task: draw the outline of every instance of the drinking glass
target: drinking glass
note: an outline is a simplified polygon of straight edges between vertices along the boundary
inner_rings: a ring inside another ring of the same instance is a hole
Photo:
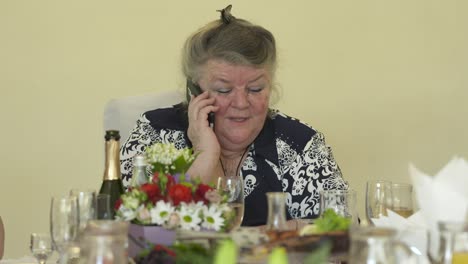
[[[88,221],[96,218],[96,194],[94,190],[89,190],[83,191],[76,189],[72,189],[70,192],[70,196],[76,197],[78,201],[79,213],[79,233],[81,234],[84,230]]]
[[[366,213],[367,219],[369,224],[373,224],[371,218],[379,218],[383,216],[387,216],[387,209],[392,209],[393,198],[392,191],[392,186],[391,182],[387,181],[368,181],[366,187]]]
[[[100,220],[111,220],[112,218],[112,209],[110,205],[110,195],[108,194],[98,194],[96,200],[97,200],[96,207],[96,211],[97,213],[96,218]]]
[[[454,252],[452,258],[452,264],[459,264],[468,263],[468,223],[467,221],[464,225],[464,230],[456,235],[455,240]]]
[[[431,232],[429,236],[429,244],[430,252],[428,256],[433,263],[442,264],[457,264],[468,263],[468,222],[440,221],[438,224],[438,232]]]
[[[242,222],[244,214],[244,192],[243,181],[242,177],[240,175],[236,176],[218,177],[217,190],[223,195],[227,195],[227,203],[230,208],[234,211],[235,217],[233,221],[227,230],[233,230],[239,228]]]
[[[30,238],[30,248],[31,252],[36,259],[37,259],[39,264],[45,264],[47,259],[49,258],[53,251],[51,238],[50,235],[45,234],[33,233]]]
[[[81,251],[80,252],[80,263],[83,264],[109,263],[116,264],[123,264],[134,263],[133,261],[129,262],[127,257],[128,233],[129,223],[124,221],[100,220],[90,220],[87,226],[80,244]]]
[[[348,263],[353,264],[369,263],[378,264],[382,263],[389,264],[403,263],[403,261],[416,257],[416,256],[407,245],[397,240],[397,231],[393,229],[373,226],[367,226],[354,229],[350,232],[351,243],[349,251]]]
[[[268,210],[268,215],[267,220],[266,229],[270,231],[284,231],[289,229],[286,223],[286,194],[282,192],[267,192]]]
[[[397,213],[403,217],[407,218],[413,214],[413,202],[412,198],[413,194],[413,187],[411,184],[401,183],[392,183],[392,196],[393,200],[392,205],[392,211]]]
[[[67,195],[68,196],[53,197],[51,201],[50,216],[50,232],[52,240],[54,247],[59,253],[59,258],[60,262],[63,260],[64,254],[68,246],[77,238],[79,226],[79,217],[78,200],[76,197]]]
[[[326,209],[331,209],[335,211],[339,215],[344,217],[351,218],[351,223],[354,225],[358,224],[358,219],[356,203],[357,199],[356,191],[351,189],[349,190],[324,190],[320,191],[320,207],[321,215]]]

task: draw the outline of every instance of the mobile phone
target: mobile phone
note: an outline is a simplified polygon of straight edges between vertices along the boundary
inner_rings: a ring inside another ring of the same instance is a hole
[[[192,95],[196,97],[202,93],[200,86],[199,86],[193,82],[191,80],[187,79],[186,94],[187,98],[187,102],[190,102],[191,96]],[[208,115],[208,120],[210,127],[214,128],[214,112],[210,112]]]

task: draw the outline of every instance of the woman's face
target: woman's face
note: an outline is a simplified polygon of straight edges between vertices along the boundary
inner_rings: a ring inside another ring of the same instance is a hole
[[[262,68],[256,68],[248,66],[234,65],[217,60],[210,60],[201,68],[201,77],[198,83],[204,91],[209,90],[210,96],[215,98],[215,105],[219,106],[219,110],[215,114],[215,131],[222,148],[235,150],[236,148],[243,149],[253,142],[263,127],[268,110],[270,91],[271,77],[268,71]]]

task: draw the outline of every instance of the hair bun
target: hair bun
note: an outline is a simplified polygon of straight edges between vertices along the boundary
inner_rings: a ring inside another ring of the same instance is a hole
[[[224,24],[228,24],[235,18],[231,13],[232,5],[228,5],[227,7],[221,10],[216,10],[221,13],[221,20],[222,20]]]

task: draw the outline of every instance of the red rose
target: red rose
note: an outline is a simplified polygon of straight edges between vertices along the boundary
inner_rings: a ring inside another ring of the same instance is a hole
[[[195,192],[194,199],[196,202],[201,201],[203,201],[204,204],[208,204],[208,201],[205,196],[206,192],[213,189],[213,188],[208,185],[204,184],[199,184]]]
[[[192,200],[192,196],[191,189],[188,187],[184,185],[180,184],[174,184],[169,190],[169,196],[175,206],[178,206],[181,202],[185,202],[188,203]]]
[[[160,190],[158,185],[153,183],[146,183],[142,185],[141,186],[141,190],[147,194],[149,200],[153,202],[154,204],[160,197],[161,199],[161,195]]]

